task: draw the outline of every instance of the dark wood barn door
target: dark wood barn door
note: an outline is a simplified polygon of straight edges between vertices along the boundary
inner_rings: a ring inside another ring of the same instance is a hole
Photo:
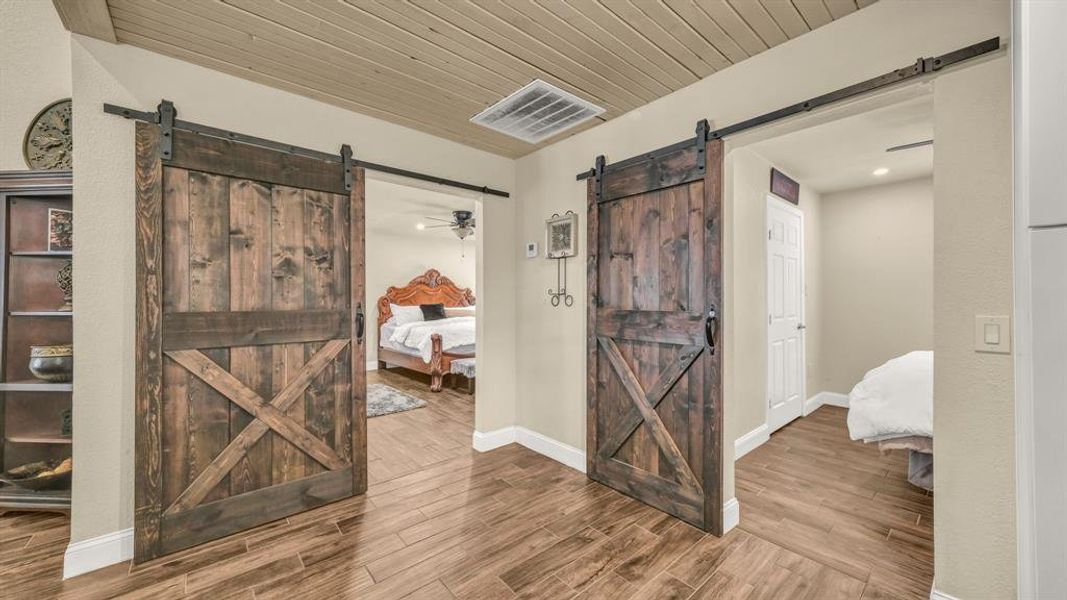
[[[693,144],[665,153],[644,156],[606,169],[598,158],[598,176],[589,180],[589,263],[587,469],[592,478],[710,532],[721,534],[722,487],[721,464],[722,417],[720,368],[722,351],[715,348],[721,299],[721,222],[720,211],[722,147],[718,140],[705,144],[701,134]]]
[[[161,160],[159,126],[137,123],[137,418],[135,502],[135,561],[143,561],[366,491],[365,351],[363,345],[364,267],[364,206],[362,169],[354,169],[352,191],[346,191],[343,164],[303,157],[174,129],[172,158]]]

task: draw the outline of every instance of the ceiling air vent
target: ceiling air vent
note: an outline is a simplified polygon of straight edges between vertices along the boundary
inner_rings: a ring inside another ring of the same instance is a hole
[[[537,79],[472,118],[471,122],[530,143],[535,144],[555,134],[575,126],[603,113],[604,109],[543,81]]]

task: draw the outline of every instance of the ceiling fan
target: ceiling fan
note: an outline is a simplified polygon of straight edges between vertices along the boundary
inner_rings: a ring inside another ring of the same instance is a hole
[[[426,219],[443,222],[445,224],[425,226],[421,228],[426,229],[449,227],[460,240],[462,240],[474,233],[476,222],[473,211],[463,210],[456,210],[452,212],[452,219],[444,219],[436,217],[426,216]]]

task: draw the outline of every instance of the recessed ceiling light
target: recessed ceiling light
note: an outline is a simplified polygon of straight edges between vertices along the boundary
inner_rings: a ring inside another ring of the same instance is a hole
[[[419,223],[416,224],[416,229],[420,230],[424,230],[426,227],[424,223],[419,222]]]
[[[872,173],[875,176],[883,176],[889,173],[889,169],[884,167],[882,167],[874,170]]]

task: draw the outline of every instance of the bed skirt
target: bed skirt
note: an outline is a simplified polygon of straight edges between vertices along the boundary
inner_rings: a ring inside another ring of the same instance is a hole
[[[932,438],[920,436],[907,436],[878,441],[879,448],[883,453],[893,450],[906,450],[908,454],[908,467],[907,480],[913,485],[929,491],[933,491],[933,442]]]

